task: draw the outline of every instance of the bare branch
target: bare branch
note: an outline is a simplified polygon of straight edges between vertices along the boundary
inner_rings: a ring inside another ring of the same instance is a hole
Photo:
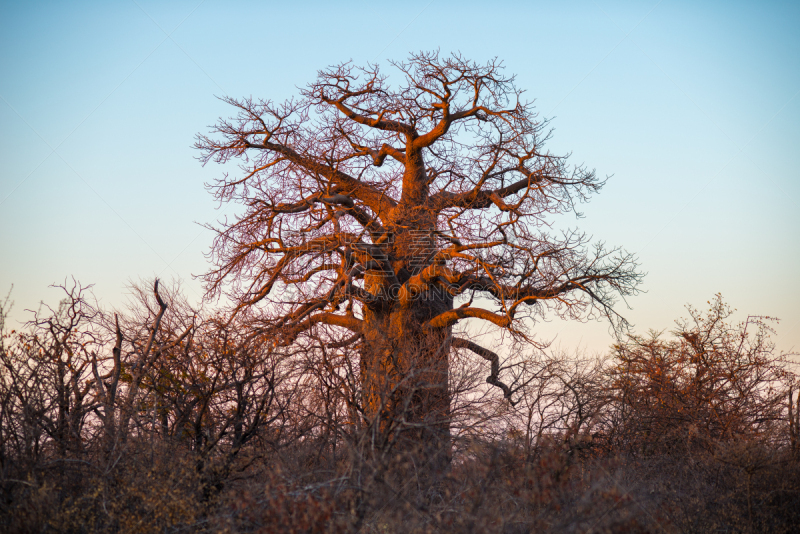
[[[486,382],[499,388],[503,391],[504,396],[513,407],[520,401],[516,402],[512,400],[512,390],[506,384],[499,380],[499,356],[494,352],[484,348],[469,340],[456,337],[452,337],[452,346],[455,348],[463,348],[468,349],[484,359],[490,362],[490,375],[486,378]]]

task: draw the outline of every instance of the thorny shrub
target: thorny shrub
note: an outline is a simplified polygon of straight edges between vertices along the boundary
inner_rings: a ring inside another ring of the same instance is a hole
[[[513,404],[481,383],[487,374],[454,357],[452,459],[446,472],[432,477],[418,455],[374,447],[361,423],[355,366],[346,364],[352,355],[313,344],[278,353],[245,315],[236,322],[190,307],[174,289],[137,290],[138,299],[126,313],[108,314],[91,301],[86,287],[67,286],[65,301],[55,310],[44,309],[20,332],[3,327],[0,351],[0,523],[6,532],[369,532],[794,532],[800,525],[800,457],[798,453],[796,387],[787,355],[777,355],[769,339],[768,319],[751,317],[739,325],[729,325],[731,311],[718,296],[704,315],[690,308],[690,320],[679,322],[674,338],[632,336],[614,347],[608,358],[585,359],[514,352],[503,365],[513,379]],[[0,319],[9,311],[5,301]]]

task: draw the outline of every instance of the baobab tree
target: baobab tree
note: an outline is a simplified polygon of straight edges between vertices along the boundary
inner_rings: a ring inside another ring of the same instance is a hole
[[[551,132],[497,60],[482,64],[435,52],[414,54],[405,62],[391,62],[400,79],[396,85],[374,65],[361,68],[347,62],[319,72],[317,80],[283,103],[250,98],[223,100],[238,109],[235,118],[218,121],[210,135],[198,135],[202,163],[240,161],[241,174],[225,176],[209,186],[218,200],[242,205],[233,220],[218,223],[211,255],[215,267],[205,276],[210,297],[226,294],[240,310],[255,314],[278,346],[291,346],[310,335],[358,355],[362,421],[386,443],[420,443],[446,457],[449,429],[448,359],[451,349],[467,349],[488,361],[488,381],[513,402],[513,388],[502,381],[497,353],[453,333],[458,322],[468,319],[486,321],[517,336],[529,335],[536,318],[548,312],[577,319],[600,313],[614,319],[613,299],[633,293],[640,278],[632,255],[591,242],[579,231],[549,232],[552,215],[572,211],[605,183],[591,169],[567,164],[567,157],[554,155],[543,148]]]

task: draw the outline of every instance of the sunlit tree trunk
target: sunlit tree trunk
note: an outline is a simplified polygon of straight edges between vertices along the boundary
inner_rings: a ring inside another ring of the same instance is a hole
[[[361,357],[362,396],[367,423],[382,445],[390,447],[398,453],[423,454],[429,467],[436,471],[449,463],[450,431],[450,395],[448,390],[450,341],[449,328],[431,331],[423,326],[431,318],[452,307],[452,300],[432,294],[418,297],[422,302],[412,307],[381,310],[370,310],[365,313],[364,342]]]

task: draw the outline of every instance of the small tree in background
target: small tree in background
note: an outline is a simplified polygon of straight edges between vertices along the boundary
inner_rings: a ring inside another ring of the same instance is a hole
[[[705,314],[688,306],[690,318],[678,321],[674,340],[663,340],[661,332],[652,332],[647,336],[630,336],[627,343],[615,345],[613,355],[617,363],[612,371],[616,422],[612,425],[618,443],[649,452],[662,450],[690,437],[701,443],[705,440],[721,441],[775,435],[775,426],[784,420],[790,375],[786,355],[777,355],[769,336],[773,331],[769,326],[770,317],[750,316],[739,324],[730,324],[727,320],[733,312],[718,293]]]

